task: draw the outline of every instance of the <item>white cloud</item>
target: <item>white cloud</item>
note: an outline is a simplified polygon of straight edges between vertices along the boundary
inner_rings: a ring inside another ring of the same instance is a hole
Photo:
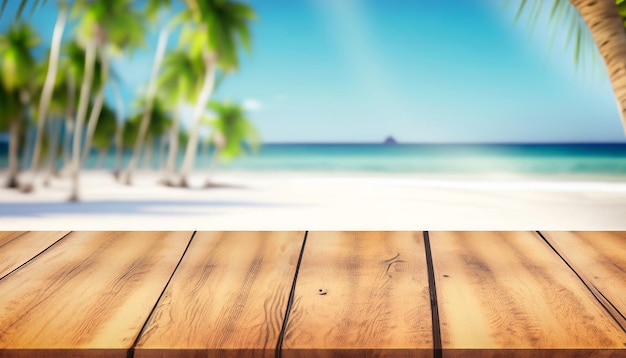
[[[260,111],[263,107],[263,103],[260,101],[256,99],[251,98],[249,99],[244,100],[242,104],[243,108],[249,111]]]

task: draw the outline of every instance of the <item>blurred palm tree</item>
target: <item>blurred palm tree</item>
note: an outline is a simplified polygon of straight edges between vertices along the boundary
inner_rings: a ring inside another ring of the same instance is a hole
[[[245,148],[256,150],[260,143],[260,136],[258,130],[248,118],[242,106],[238,104],[230,102],[210,102],[208,107],[215,113],[215,117],[211,119],[205,118],[203,122],[213,127],[214,131],[210,137],[210,140],[214,147],[214,151],[211,160],[209,168],[209,175],[206,181],[206,186],[212,186],[212,176],[219,158],[229,160],[244,153]]]
[[[104,99],[103,87],[108,73],[108,61],[106,53],[107,47],[113,50],[120,50],[132,44],[142,43],[144,30],[139,12],[132,5],[131,0],[93,0],[76,2],[75,12],[81,14],[81,20],[78,26],[79,32],[82,36],[81,40],[85,43],[85,70],[81,87],[75,127],[74,132],[72,170],[72,185],[70,201],[79,201],[79,173],[82,160],[81,144],[83,125],[85,121],[92,86],[96,55],[98,54],[102,65],[103,84],[99,88],[95,98],[89,126],[87,132],[87,139],[85,151],[89,152],[91,139],[95,130]]]
[[[190,56],[202,59],[205,68],[201,88],[197,95],[191,121],[192,127],[189,133],[189,139],[186,147],[184,159],[180,171],[180,186],[188,187],[188,177],[194,166],[198,147],[199,129],[205,109],[214,88],[217,68],[227,71],[237,70],[238,64],[238,49],[241,44],[246,50],[250,50],[250,39],[249,22],[257,17],[251,7],[243,3],[230,0],[187,0],[188,9],[179,15],[179,19],[188,23],[181,31],[181,44],[188,47]]]
[[[192,101],[192,96],[200,91],[201,82],[200,79],[204,72],[204,67],[202,61],[197,58],[191,57],[187,51],[179,50],[168,53],[163,64],[163,71],[160,76],[158,82],[159,94],[165,107],[172,114],[172,124],[170,129],[168,155],[165,167],[163,182],[167,185],[173,185],[173,176],[176,170],[176,159],[179,151],[180,113],[184,103]]]
[[[593,64],[596,47],[604,61],[617,103],[625,132],[626,130],[626,22],[626,0],[553,0],[549,8],[548,18],[553,28],[553,38],[558,28],[567,30],[567,45],[573,47],[573,58],[576,65],[589,58]],[[521,0],[517,9],[516,20],[527,10],[529,21],[532,25],[531,30],[545,11],[545,2],[540,0],[527,1]]]
[[[58,156],[60,152],[59,147],[63,126],[63,118],[67,113],[69,93],[67,83],[63,82],[54,88],[54,94],[51,99],[48,110],[48,118],[46,122],[49,128],[48,134],[49,144],[46,161],[44,168],[46,174],[43,182],[44,186],[48,186],[52,177],[58,174]]]
[[[164,107],[159,101],[155,100],[151,117],[150,125],[146,134],[146,146],[144,162],[144,167],[151,167],[154,162],[153,157],[154,157],[153,152],[158,144],[159,150],[158,156],[156,157],[157,169],[159,166],[158,164],[162,162],[161,157],[163,153],[163,145],[165,133],[171,128],[172,121]]]
[[[32,176],[29,183],[26,183],[23,189],[27,191],[33,190],[33,183],[39,166],[40,148],[43,137],[47,112],[52,96],[53,91],[55,86],[61,47],[62,38],[66,23],[68,7],[67,1],[62,0],[58,0],[59,9],[52,35],[46,76],[43,85],[42,93],[40,97],[37,114],[37,129],[30,169]]]
[[[157,88],[157,77],[164,57],[169,35],[169,26],[161,26],[159,32],[156,50],[152,68],[151,76],[148,85],[146,95],[146,104],[144,108],[136,142],[132,156],[126,168],[126,176],[125,180],[126,184],[132,184],[132,176],[137,164],[138,158],[148,129],[150,125],[152,109]],[[145,14],[148,20],[153,23],[158,22],[162,8],[170,8],[171,4],[170,0],[147,0]]]
[[[171,126],[172,122],[162,101],[158,98],[154,98],[149,115],[151,119],[145,134],[145,146],[142,147],[144,153],[143,160],[145,166],[150,166],[152,159],[155,142],[160,142],[163,136]],[[136,102],[133,106],[140,110],[138,115],[132,118],[133,120],[138,121],[139,125],[136,133],[138,134],[141,129],[141,124],[143,123],[144,113],[148,100],[144,98]],[[139,140],[139,134],[133,143],[135,149]]]
[[[35,60],[32,53],[33,48],[40,42],[34,29],[26,23],[18,22],[10,26],[7,33],[0,35],[0,77],[3,92],[0,97],[3,103],[3,116],[8,125],[10,134],[8,179],[7,187],[14,188],[18,186],[17,176],[18,172],[18,157],[20,132],[32,94],[31,87],[34,76]]]
[[[70,142],[74,133],[76,110],[76,97],[79,95],[76,83],[82,83],[85,75],[85,64],[84,60],[86,55],[85,49],[75,40],[64,45],[62,49],[63,56],[61,59],[61,65],[58,76],[66,85],[67,100],[66,104],[65,123],[64,165],[65,169],[71,171],[70,164]],[[102,64],[100,60],[96,58],[95,61],[92,83],[93,87],[99,88],[102,84],[104,80],[102,73]]]
[[[115,111],[105,104],[101,110],[99,119],[94,133],[93,142],[94,147],[100,152],[99,157],[95,167],[100,168],[113,143],[114,137],[116,133],[117,123]]]
[[[115,77],[108,65],[108,56],[110,53],[114,55],[127,51],[132,52],[135,48],[144,44],[144,40],[145,26],[141,12],[133,7],[132,1],[128,0],[117,0],[108,2],[107,6],[103,7],[103,12],[102,17],[108,20],[98,22],[104,34],[99,46],[102,62],[106,67],[107,72],[103,72],[102,75],[105,80],[98,90],[95,100],[95,110],[91,112],[86,138],[85,148],[82,153],[82,161],[85,161],[90,152],[92,139],[99,119],[99,113],[104,102],[104,87],[110,78],[119,82],[119,78]]]

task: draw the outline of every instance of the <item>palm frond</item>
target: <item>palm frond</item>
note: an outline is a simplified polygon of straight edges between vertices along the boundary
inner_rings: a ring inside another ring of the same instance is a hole
[[[20,18],[23,11],[25,7],[28,2],[28,0],[21,0],[21,2],[18,8],[16,15],[16,19],[18,19]]]
[[[7,3],[8,5],[8,0],[3,0],[2,4],[0,8],[0,16],[4,13]]]
[[[530,2],[524,0],[520,0],[514,19],[515,23],[526,12],[529,29],[529,39],[533,33],[539,20],[544,14],[546,9],[550,9],[547,14],[548,27],[551,32],[548,48],[550,54],[556,37],[558,33],[565,32],[565,48],[572,50],[572,56],[575,68],[579,69],[583,65],[598,64],[602,62],[597,60],[599,55],[593,40],[586,25],[574,7],[568,0],[553,0],[552,4],[547,7],[545,2],[540,0],[533,0],[529,7]]]

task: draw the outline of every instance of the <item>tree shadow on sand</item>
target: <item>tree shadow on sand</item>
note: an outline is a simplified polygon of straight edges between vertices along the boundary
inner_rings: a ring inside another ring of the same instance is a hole
[[[234,208],[264,208],[294,206],[290,204],[278,204],[258,202],[209,200],[200,201],[178,200],[169,201],[165,200],[115,200],[107,201],[101,200],[99,201],[85,201],[76,203],[62,202],[31,202],[27,203],[19,202],[0,204],[0,217],[41,217],[51,215],[99,215],[106,214],[129,215],[146,215],[151,214],[180,216],[192,214],[219,214],[215,209]]]

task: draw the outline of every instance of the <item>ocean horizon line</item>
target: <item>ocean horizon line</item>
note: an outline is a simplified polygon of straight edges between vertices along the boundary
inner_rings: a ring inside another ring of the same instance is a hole
[[[301,142],[291,141],[273,141],[260,143],[262,145],[278,146],[283,145],[292,145],[331,146],[335,145],[348,146],[352,145],[357,146],[367,145],[394,146],[442,146],[575,146],[588,145],[611,146],[626,145],[626,140],[622,142],[604,142],[600,141],[578,142],[398,142],[391,144],[380,141],[344,141],[330,142],[322,141],[318,142],[314,141],[305,141]]]

